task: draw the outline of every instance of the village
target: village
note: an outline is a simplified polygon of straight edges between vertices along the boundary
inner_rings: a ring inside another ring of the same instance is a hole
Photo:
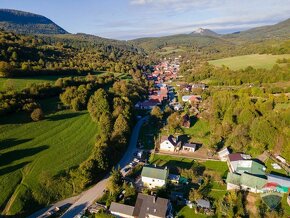
[[[120,170],[124,184],[134,190],[135,198],[125,188],[119,193],[118,201],[110,201],[108,190],[98,202],[87,209],[92,214],[102,209],[115,217],[176,217],[177,213],[181,211],[191,217],[200,214],[211,216],[215,214],[216,207],[226,193],[233,190],[243,190],[249,197],[261,197],[274,209],[280,201],[273,202],[275,198],[282,199],[282,203],[290,205],[289,187],[290,189],[289,166],[285,159],[279,155],[275,156],[266,152],[258,158],[253,158],[249,155],[242,153],[232,153],[231,149],[226,147],[222,148],[216,153],[210,152],[202,142],[191,135],[176,133],[171,135],[166,121],[162,121],[160,127],[149,119],[139,137],[137,151],[129,164]],[[205,84],[186,84],[179,81],[179,57],[172,59],[165,59],[155,66],[152,73],[144,73],[147,79],[154,81],[154,86],[149,91],[148,100],[136,103],[135,108],[149,113],[157,107],[164,111],[169,109],[178,113],[183,130],[189,130],[200,117],[202,98],[202,92],[208,88]],[[278,170],[285,170],[285,175],[274,173],[268,170],[265,164],[266,159],[271,164],[271,168]]]

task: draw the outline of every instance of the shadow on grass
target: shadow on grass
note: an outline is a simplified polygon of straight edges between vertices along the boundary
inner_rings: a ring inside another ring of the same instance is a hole
[[[24,167],[31,162],[28,161],[26,162],[25,162],[12,166],[1,169],[0,170],[0,176],[5,175],[5,174],[13,172]]]
[[[7,152],[3,154],[1,154],[1,159],[0,166],[4,166],[22,158],[23,158],[27,157],[32,156],[40,152],[49,148],[49,146],[48,145],[44,145],[42,146],[34,148],[22,149]]]
[[[190,169],[194,163],[194,161],[189,162],[185,162],[173,160],[169,160],[168,162],[163,165],[163,166],[167,166],[169,168],[170,172],[171,173],[178,174],[178,168],[186,169]]]
[[[0,141],[0,150],[3,150],[17,145],[31,141],[33,139],[21,139],[19,140],[15,138],[8,138],[10,139],[5,139]]]
[[[1,117],[0,120],[0,125],[11,124],[21,124],[31,122],[31,119],[29,114],[24,112],[16,112],[18,113],[6,114],[6,115]]]
[[[61,114],[53,115],[47,118],[47,120],[52,121],[57,121],[67,119],[76,117],[81,115],[85,113],[79,112],[74,112],[76,113],[71,113]]]
[[[196,116],[191,116],[190,119],[190,127],[192,127],[197,123],[198,119]]]

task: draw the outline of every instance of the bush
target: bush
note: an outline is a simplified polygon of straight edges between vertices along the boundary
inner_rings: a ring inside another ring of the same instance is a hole
[[[39,121],[43,119],[44,117],[44,116],[43,112],[41,108],[36,108],[36,110],[35,108],[31,114],[31,117],[33,121]]]

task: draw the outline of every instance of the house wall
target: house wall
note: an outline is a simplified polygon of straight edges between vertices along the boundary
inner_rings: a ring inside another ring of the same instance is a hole
[[[161,180],[147,177],[142,177],[141,179],[143,183],[143,185],[150,188],[161,187],[165,185],[166,183],[166,181],[165,180]]]
[[[166,140],[160,144],[160,150],[169,151],[173,152],[174,150],[174,146],[167,140]]]

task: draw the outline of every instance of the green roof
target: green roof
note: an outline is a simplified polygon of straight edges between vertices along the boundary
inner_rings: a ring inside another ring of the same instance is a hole
[[[168,169],[164,168],[159,168],[151,166],[144,166],[142,170],[141,176],[143,177],[156,178],[154,179],[166,180],[168,175]]]
[[[268,179],[257,176],[246,173],[242,173],[241,175],[234,173],[228,173],[227,177],[226,182],[229,183],[237,185],[242,185],[253,188],[262,189],[267,182],[267,180]]]
[[[241,173],[246,172],[247,172],[254,175],[265,175],[265,166],[257,162],[252,160],[252,162],[251,167],[245,167],[237,166],[237,167],[236,171],[241,174]]]

